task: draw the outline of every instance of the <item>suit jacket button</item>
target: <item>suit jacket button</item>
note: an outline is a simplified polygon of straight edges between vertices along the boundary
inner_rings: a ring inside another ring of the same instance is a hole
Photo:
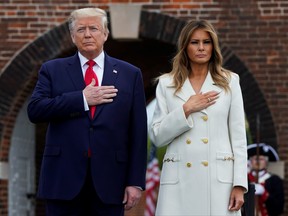
[[[187,144],[191,144],[191,140],[188,138],[186,141]]]
[[[189,162],[185,165],[189,168],[192,166],[192,163]]]

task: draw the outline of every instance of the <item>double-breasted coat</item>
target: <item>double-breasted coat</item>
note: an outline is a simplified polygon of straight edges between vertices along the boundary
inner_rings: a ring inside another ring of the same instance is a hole
[[[175,87],[173,87],[173,78],[169,75],[164,75],[160,77],[156,92],[156,97],[157,101],[154,114],[150,133],[151,139],[158,147],[167,145],[167,149],[163,161],[156,215],[161,216],[213,216],[241,215],[241,211],[235,212],[228,211],[230,193],[233,186],[242,186],[247,189],[247,146],[245,124],[245,118],[243,104],[242,95],[239,83],[239,78],[237,74],[232,73],[229,85],[231,90],[227,92],[215,85],[209,71],[201,89],[203,93],[214,90],[220,92],[219,97],[215,104],[198,112],[192,113],[187,119],[183,110],[183,104],[195,93],[188,79],[184,83],[181,90],[175,94]]]

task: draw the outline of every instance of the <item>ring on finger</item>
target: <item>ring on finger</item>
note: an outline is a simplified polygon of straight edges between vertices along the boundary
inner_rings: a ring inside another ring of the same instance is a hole
[[[208,97],[208,103],[212,102],[211,101],[210,97],[209,99]]]

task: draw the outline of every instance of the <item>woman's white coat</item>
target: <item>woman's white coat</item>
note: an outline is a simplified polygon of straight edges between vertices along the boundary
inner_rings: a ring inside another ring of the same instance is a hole
[[[193,113],[186,119],[183,109],[183,104],[195,93],[188,79],[184,83],[182,88],[178,93],[174,94],[175,90],[171,76],[167,75],[160,77],[156,92],[156,97],[157,101],[153,117],[150,136],[155,145],[159,147],[167,145],[167,150],[163,160],[159,194],[156,212],[156,216],[216,216],[241,215],[240,211],[236,212],[232,212],[228,210],[230,192],[233,186],[244,186],[247,190],[247,149],[245,125],[245,119],[241,89],[240,88],[238,75],[232,73],[230,83],[231,92],[226,92],[215,85],[209,72],[201,89],[202,93],[214,90],[220,92],[219,97],[215,104],[199,112]]]

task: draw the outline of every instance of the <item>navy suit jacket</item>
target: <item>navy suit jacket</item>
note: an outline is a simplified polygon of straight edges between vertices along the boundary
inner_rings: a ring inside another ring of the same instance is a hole
[[[95,189],[102,201],[106,203],[122,203],[126,186],[139,186],[145,189],[145,180],[147,153],[147,123],[145,98],[142,77],[140,69],[126,62],[111,57],[105,54],[105,64],[102,85],[113,85],[119,90],[112,103],[97,105],[94,119],[89,118],[89,111],[85,111],[82,92],[85,87],[85,84],[78,55],[77,54],[71,57],[52,60],[43,64],[39,72],[39,77],[28,106],[28,116],[33,123],[44,122],[49,122],[39,182],[38,197],[48,199],[58,199],[69,200],[75,197],[80,191],[84,183],[88,161],[87,156],[88,146],[91,150],[91,171]]]

